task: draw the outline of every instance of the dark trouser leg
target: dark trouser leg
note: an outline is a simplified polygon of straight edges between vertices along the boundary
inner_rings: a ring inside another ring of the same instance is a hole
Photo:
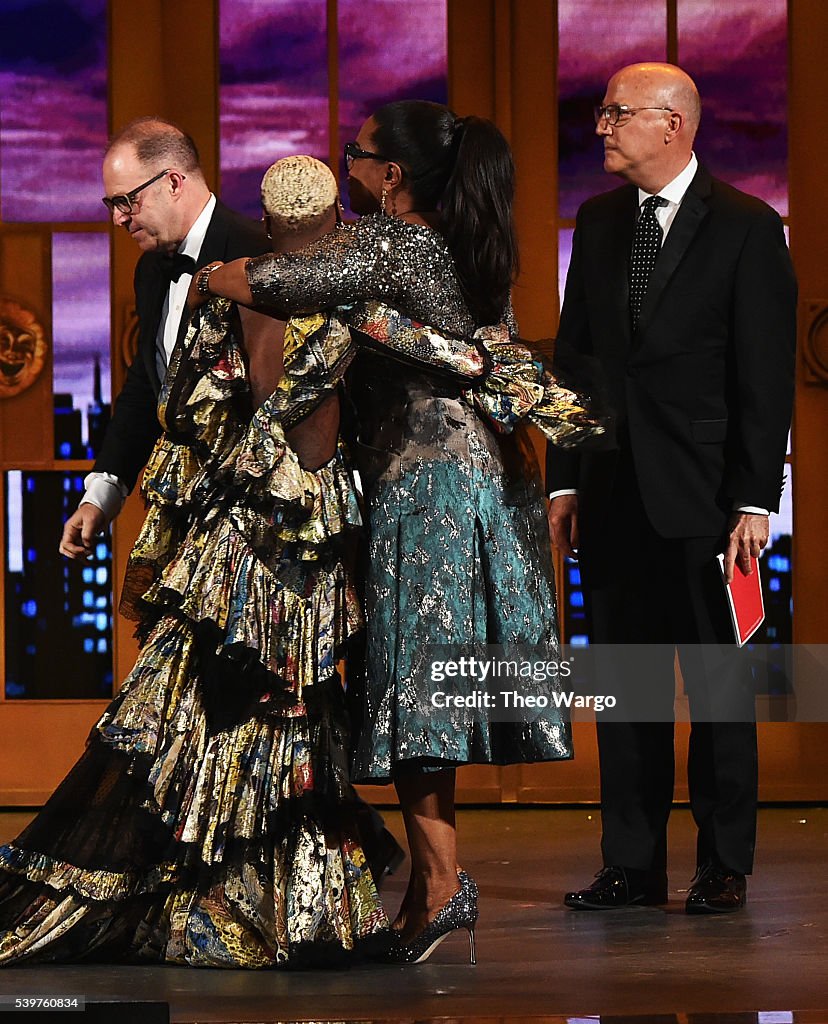
[[[697,865],[713,861],[741,874],[751,874],[756,835],[756,815],[758,766],[755,723],[735,723],[695,722],[691,730],[688,771],[692,811],[698,828]]]
[[[647,707],[651,721],[599,721],[597,729],[601,786],[603,864],[662,873],[666,870],[666,830],[673,797],[674,774],[673,713],[675,689],[674,659],[667,606],[657,597],[664,563],[663,542],[652,530],[634,484],[628,480],[617,486],[613,504],[612,539],[606,531],[591,544],[586,536],[582,568],[592,639],[596,645],[613,645],[600,653],[600,691],[636,694],[636,703]],[[618,657],[620,646],[634,644],[652,645],[645,659]]]
[[[679,657],[692,719],[688,765],[688,777],[691,807],[698,829],[697,864],[714,861],[741,874],[751,873],[755,843],[758,771],[754,689],[746,654],[735,646],[721,579],[715,561],[716,543],[700,539],[684,542],[690,609],[687,620],[693,625],[681,638],[691,642],[679,644]]]
[[[644,871],[665,872],[667,859],[666,830],[673,795],[674,769],[673,724],[669,722],[659,723],[604,723],[598,725],[599,762],[601,776],[602,854],[604,866],[617,865]]]
[[[744,658],[734,645],[729,615],[715,555],[721,548],[720,538],[671,540],[660,537],[650,525],[629,464],[612,497],[613,518],[607,531],[584,537],[582,569],[595,644],[677,644],[692,720],[688,774],[691,805],[699,830],[698,862],[713,858],[738,873],[749,873],[755,840],[757,764],[753,693]],[[646,688],[654,722],[599,724],[598,735],[602,793],[603,851],[606,863],[661,871],[666,858],[666,824],[672,799],[673,774],[672,715],[674,684],[672,659],[661,666],[661,654],[655,654],[642,678],[628,683]]]
[[[675,685],[672,649],[661,644],[653,652],[645,667],[634,659],[619,659],[608,650],[606,669],[602,673],[601,689],[612,691],[646,690],[646,704],[661,721],[599,721],[597,728],[601,788],[602,850],[604,864],[657,872],[666,871],[666,829],[673,797],[674,776],[673,709]],[[623,626],[629,611],[633,611],[635,622],[642,622],[635,610],[641,611],[627,586],[604,587],[592,593],[590,602],[594,643],[619,643],[618,626]]]

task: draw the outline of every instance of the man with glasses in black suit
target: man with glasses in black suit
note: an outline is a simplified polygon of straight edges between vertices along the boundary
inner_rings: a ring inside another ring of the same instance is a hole
[[[127,231],[142,251],[134,277],[136,309],[138,318],[138,349],[118,398],[92,472],[85,478],[86,490],[78,510],[66,521],[60,545],[61,554],[74,559],[85,559],[97,535],[117,516],[161,432],[156,413],[158,395],[174,344],[187,319],[186,294],[194,272],[212,261],[259,255],[270,249],[261,226],[233,212],[214,196],[207,185],[194,141],[176,126],[159,118],[141,118],[127,125],[109,144],[103,161],[104,201],[114,224]]]
[[[717,557],[721,552],[727,577],[749,569],[769,539],[768,512],[778,509],[793,400],[796,286],[780,218],[770,207],[712,177],[692,152],[701,111],[696,85],[680,68],[665,64],[637,64],[614,74],[595,118],[604,146],[604,168],[628,184],[586,202],[578,213],[558,340],[598,361],[618,417],[618,452],[580,454],[549,447],[547,465],[552,541],[568,556],[578,552],[594,643],[647,646],[649,662],[622,675],[616,660],[601,683],[647,690],[649,721],[598,721],[604,867],[591,885],[567,895],[564,903],[575,911],[667,902],[667,828],[674,783],[673,710],[676,647],[692,718],[688,771],[690,802],[698,830],[697,873],[686,900],[687,913],[728,912],[744,907],[754,852],[757,798],[757,746],[750,670],[736,648]]]

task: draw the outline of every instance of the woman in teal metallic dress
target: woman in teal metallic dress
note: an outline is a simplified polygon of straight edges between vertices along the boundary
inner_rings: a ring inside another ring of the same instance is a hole
[[[467,927],[471,940],[477,913],[475,883],[457,867],[454,797],[456,765],[561,760],[572,756],[570,726],[554,708],[523,722],[492,722],[485,710],[472,714],[433,707],[424,682],[428,645],[521,644],[543,647],[552,661],[559,652],[553,569],[540,481],[521,420],[533,422],[557,443],[574,444],[603,431],[570,393],[558,388],[522,346],[512,343],[507,326],[484,328],[510,320],[510,290],[517,262],[512,219],[513,165],[507,142],[492,123],[473,117],[461,119],[441,105],[409,100],[382,107],[346,147],[351,205],[364,218],[298,252],[207,268],[193,283],[203,291],[292,314],[336,306],[357,344],[358,356],[327,364],[329,381],[339,380],[349,362],[349,385],[359,424],[355,455],[365,491],[368,543],[365,602],[368,626],[365,690],[353,761],[354,780],[396,784],[413,860],[410,883],[394,925],[399,938],[391,957],[406,962],[421,961],[452,928]],[[300,396],[308,381],[288,376],[283,386]],[[445,333],[421,345],[424,322]],[[309,347],[306,366],[319,366],[326,359]],[[460,337],[478,338],[464,349]]]

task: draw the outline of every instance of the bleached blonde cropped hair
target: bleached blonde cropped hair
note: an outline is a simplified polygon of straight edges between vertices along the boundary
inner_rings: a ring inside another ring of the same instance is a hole
[[[317,226],[336,202],[338,197],[336,181],[329,167],[317,159],[307,155],[296,155],[283,158],[271,165],[265,173],[261,185],[262,208],[271,217],[273,230],[280,231],[306,230]]]

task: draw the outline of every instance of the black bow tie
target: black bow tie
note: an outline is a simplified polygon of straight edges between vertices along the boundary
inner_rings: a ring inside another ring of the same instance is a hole
[[[170,281],[177,282],[184,273],[194,275],[196,267],[195,261],[193,258],[182,253],[176,253],[170,256],[166,256],[162,257],[161,262],[162,272]]]

